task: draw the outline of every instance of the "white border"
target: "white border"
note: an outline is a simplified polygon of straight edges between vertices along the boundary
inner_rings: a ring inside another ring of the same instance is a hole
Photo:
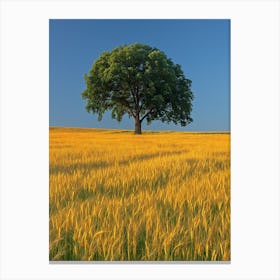
[[[210,0],[182,1],[178,0],[170,1],[118,1],[52,1],[2,0],[0,8],[1,28],[1,203],[1,247],[0,279],[7,279],[255,279],[279,279],[279,169],[279,34],[279,4],[278,0],[214,1]],[[51,265],[48,260],[48,54],[48,18],[231,18],[231,122],[232,146],[232,264],[222,265],[181,265],[132,264],[108,265]]]

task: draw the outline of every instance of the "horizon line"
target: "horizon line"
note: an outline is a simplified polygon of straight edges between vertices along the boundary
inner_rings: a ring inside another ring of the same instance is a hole
[[[208,130],[210,131],[203,130],[191,131],[173,130],[150,130],[142,129],[142,132],[151,132],[149,131],[156,132],[173,132],[192,133],[229,133],[232,131],[228,130]],[[58,128],[81,129],[85,129],[104,130],[118,130],[129,131],[133,132],[135,130],[131,129],[127,129],[121,128],[123,129],[115,128],[109,128],[91,127],[84,127],[66,126],[50,126],[49,124],[49,129],[52,128]]]

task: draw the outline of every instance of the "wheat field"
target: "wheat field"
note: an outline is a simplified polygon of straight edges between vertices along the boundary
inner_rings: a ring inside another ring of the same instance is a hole
[[[90,261],[230,261],[230,133],[145,132],[141,135],[134,135],[132,131],[118,130],[59,128],[50,128],[49,153],[50,158],[49,181],[49,260],[54,261],[82,260]]]

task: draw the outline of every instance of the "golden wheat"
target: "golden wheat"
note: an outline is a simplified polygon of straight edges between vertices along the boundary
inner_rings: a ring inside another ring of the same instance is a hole
[[[142,260],[164,260],[168,261],[181,260],[195,261],[202,260],[230,260],[230,135],[226,133],[222,134],[209,134],[175,132],[145,133],[141,135],[133,135],[132,131],[115,130],[50,128],[50,178],[49,209],[50,245],[49,252],[50,260],[119,260],[123,261]]]

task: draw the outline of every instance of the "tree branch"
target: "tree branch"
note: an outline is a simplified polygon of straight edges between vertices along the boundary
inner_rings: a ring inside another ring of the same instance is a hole
[[[126,107],[129,112],[131,113],[134,118],[135,118],[135,114],[133,113],[132,109],[131,109],[128,107]]]
[[[137,99],[136,94],[133,88],[133,86],[131,86],[132,82],[132,80],[129,72],[128,75],[128,87],[133,98],[134,103],[135,107],[136,115],[137,113],[137,108],[139,107],[137,103]]]
[[[137,107],[137,102],[135,94],[133,90],[133,89],[130,88],[130,91],[133,97],[134,102],[135,106],[135,110]]]
[[[146,118],[148,114],[152,111],[153,108],[149,108],[151,109],[148,109],[144,115],[140,120],[140,122],[142,122],[144,118],[145,119]]]
[[[111,98],[114,101],[116,101],[122,106],[134,117],[135,117],[135,114],[133,112],[133,108],[132,108],[129,106],[130,104],[125,98],[117,96],[115,96]],[[111,101],[109,98],[108,101]]]

